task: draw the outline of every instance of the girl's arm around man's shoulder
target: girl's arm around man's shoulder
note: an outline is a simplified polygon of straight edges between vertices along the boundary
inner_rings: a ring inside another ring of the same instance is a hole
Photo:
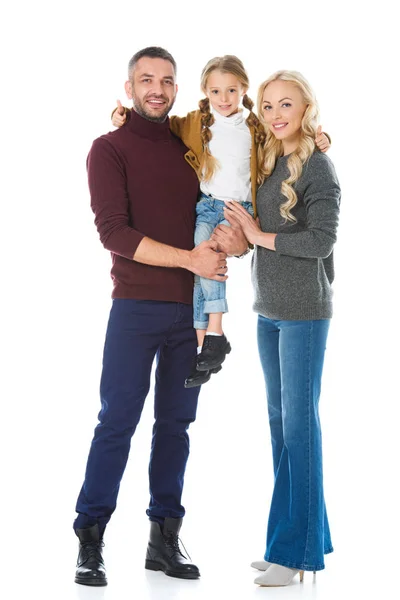
[[[199,109],[188,113],[185,117],[181,117],[173,115],[169,119],[171,132],[181,139],[185,145],[197,153],[201,152],[202,145],[201,140],[201,113]],[[120,127],[129,121],[133,109],[123,106],[118,100],[118,106],[113,110],[111,115],[112,123],[115,127]]]

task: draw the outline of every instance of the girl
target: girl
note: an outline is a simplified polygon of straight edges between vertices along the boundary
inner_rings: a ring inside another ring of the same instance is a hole
[[[196,210],[195,246],[208,239],[218,224],[230,225],[224,218],[225,201],[236,200],[251,218],[256,217],[257,149],[265,140],[265,130],[252,110],[254,104],[247,95],[249,79],[242,63],[235,55],[212,58],[203,69],[201,77],[201,88],[206,97],[199,102],[199,110],[191,112],[185,117],[170,117],[170,129],[183,140],[190,150],[185,157],[196,170],[200,181],[200,195]],[[228,309],[226,298],[226,284],[195,276],[194,295],[194,321],[198,342],[198,353],[191,372],[185,382],[186,387],[198,386],[209,380],[212,373],[217,373],[231,348],[222,328],[222,316]],[[113,125],[122,126],[131,112],[119,105],[113,114]],[[316,141],[324,152],[329,146],[329,141],[325,135],[318,132]],[[249,111],[248,118],[244,118],[241,102]]]
[[[260,227],[236,201],[228,205],[224,215],[233,224],[240,224],[249,242],[255,245],[252,267],[252,276],[255,292],[254,310],[258,313],[258,347],[266,384],[275,476],[274,488],[269,516],[265,560],[256,562],[251,565],[264,572],[254,582],[262,586],[280,586],[289,584],[299,571],[301,581],[305,570],[317,571],[324,568],[324,554],[333,552],[323,493],[321,433],[318,409],[325,348],[332,310],[333,252],[339,215],[340,189],[334,168],[328,157],[316,150],[314,141],[318,122],[318,105],[309,84],[298,72],[279,71],[261,85],[258,96],[259,115],[267,130],[266,138],[259,148],[260,165],[257,204]]]

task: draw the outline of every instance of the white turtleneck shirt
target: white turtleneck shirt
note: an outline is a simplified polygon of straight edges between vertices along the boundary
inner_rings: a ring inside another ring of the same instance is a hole
[[[201,191],[205,194],[219,200],[234,200],[241,202],[252,202],[250,175],[251,135],[242,110],[228,118],[213,110],[214,123],[210,128],[212,138],[209,143],[210,154],[217,159],[219,165],[212,179],[207,182],[202,181],[200,185]]]

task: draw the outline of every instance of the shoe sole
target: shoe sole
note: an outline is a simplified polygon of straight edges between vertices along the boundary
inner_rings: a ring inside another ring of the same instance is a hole
[[[75,583],[92,587],[103,587],[108,585],[108,581],[106,580],[91,580],[93,581],[87,580],[83,580],[76,577],[75,578]]]
[[[161,571],[165,573],[165,575],[176,578],[185,579],[197,579],[200,577],[200,573],[187,573],[183,574],[174,572],[167,569],[161,564],[157,562],[149,560],[145,560],[145,569],[155,571]]]
[[[226,358],[226,355],[230,353],[231,351],[231,347],[229,343],[225,352],[225,355],[221,362],[216,362],[208,365],[206,366],[208,367],[196,365],[198,366],[196,367],[198,371],[203,371],[212,370],[222,365]]]
[[[206,383],[210,380],[211,376],[211,374],[209,374],[209,376],[201,381],[202,382],[197,381],[193,381],[188,383],[185,382],[184,387],[187,389],[191,388],[198,387]]]
[[[220,370],[221,372],[222,366],[220,365],[215,368],[210,369],[210,373],[209,376],[200,383],[193,381],[194,382],[189,382],[188,385],[185,381],[184,387],[187,389],[191,388],[198,387],[206,383],[210,380],[212,374],[218,373]]]

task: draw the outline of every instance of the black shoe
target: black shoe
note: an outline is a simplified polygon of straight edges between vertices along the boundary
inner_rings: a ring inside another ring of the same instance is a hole
[[[186,378],[184,386],[186,388],[191,388],[199,386],[209,381],[211,374],[219,372],[222,368],[222,366],[219,366],[214,369],[209,370],[205,371],[199,371],[197,368],[197,356],[193,362],[192,368],[190,373],[188,377]]]
[[[76,533],[80,541],[79,552],[77,563],[77,568],[75,578],[75,583],[92,586],[103,586],[107,585],[106,571],[102,555],[102,550],[104,543],[100,537],[98,524],[90,528],[82,529],[77,529]]]
[[[225,359],[227,354],[231,352],[231,347],[225,335],[219,336],[206,335],[203,343],[202,350],[197,357],[197,369],[200,371],[205,371],[213,369],[221,365]]]
[[[147,549],[145,568],[154,571],[162,571],[168,576],[186,579],[198,579],[200,575],[198,567],[190,563],[180,549],[179,544],[179,533],[183,519],[166,518],[163,526],[154,521],[151,522],[150,537]]]

